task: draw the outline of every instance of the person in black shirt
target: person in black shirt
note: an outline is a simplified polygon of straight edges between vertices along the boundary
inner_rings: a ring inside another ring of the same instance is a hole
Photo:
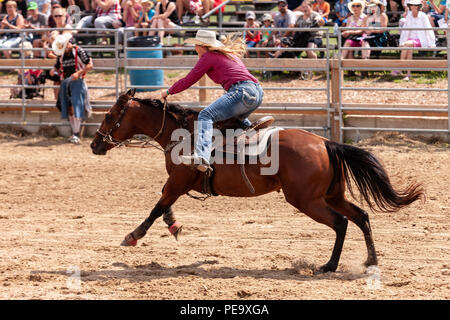
[[[156,4],[155,10],[155,14],[152,19],[151,28],[157,28],[161,29],[168,28],[179,28],[180,22],[177,12],[176,6],[174,2],[169,0],[162,0]],[[158,30],[158,36],[162,42],[164,37],[165,32],[164,30]],[[150,31],[149,36],[155,35],[155,31]]]
[[[72,34],[64,34],[58,36],[52,44],[52,49],[57,56],[57,61],[54,67],[51,71],[51,75],[59,74],[61,81],[59,93],[59,98],[61,106],[61,111],[62,119],[68,119],[70,123],[73,135],[69,138],[69,142],[76,144],[80,144],[80,133],[81,121],[85,116],[85,110],[90,117],[91,110],[88,99],[88,92],[84,77],[88,71],[93,68],[92,59],[85,50],[71,43],[72,38]]]

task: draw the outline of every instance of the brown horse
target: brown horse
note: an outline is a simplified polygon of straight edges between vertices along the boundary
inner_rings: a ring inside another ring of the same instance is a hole
[[[417,200],[424,194],[421,184],[412,184],[403,191],[398,191],[394,189],[385,170],[376,158],[369,152],[357,147],[336,143],[300,129],[280,130],[278,141],[272,142],[268,149],[278,148],[279,156],[279,169],[274,175],[260,175],[261,163],[245,165],[248,178],[254,187],[253,194],[242,181],[239,164],[214,164],[213,189],[217,195],[240,197],[257,196],[282,189],[287,202],[316,221],[332,228],[336,233],[335,243],[330,260],[320,270],[324,272],[336,270],[342,250],[349,218],[363,231],[368,253],[366,266],[378,264],[371,231],[368,214],[363,210],[349,201],[345,195],[346,185],[351,189],[350,181],[354,181],[360,193],[371,209],[387,212],[395,212]],[[198,113],[175,104],[164,104],[158,100],[144,100],[133,98],[135,90],[129,90],[126,94],[122,94],[106,115],[91,144],[92,151],[96,154],[103,155],[110,149],[137,134],[144,134],[153,138],[165,151],[166,168],[169,177],[163,188],[162,196],[146,220],[125,238],[123,245],[136,245],[138,239],[142,238],[156,219],[162,215],[172,234],[178,235],[180,224],[175,220],[171,207],[179,197],[193,190],[201,192],[205,174],[182,164],[174,164],[169,151],[172,147],[171,134],[176,128],[185,128],[192,133]]]

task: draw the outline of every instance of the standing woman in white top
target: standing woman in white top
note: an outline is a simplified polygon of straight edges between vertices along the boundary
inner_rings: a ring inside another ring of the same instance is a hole
[[[404,47],[417,48],[415,47],[430,48],[435,47],[435,35],[433,30],[402,30],[400,36],[399,46]],[[431,28],[430,22],[426,14],[420,11],[422,5],[421,0],[409,0],[407,4],[410,13],[406,16],[403,28]],[[402,50],[400,56],[400,60],[413,59],[413,50]],[[411,76],[411,71],[407,70],[407,76],[402,80],[408,81]],[[395,75],[399,75],[398,71],[392,73]]]

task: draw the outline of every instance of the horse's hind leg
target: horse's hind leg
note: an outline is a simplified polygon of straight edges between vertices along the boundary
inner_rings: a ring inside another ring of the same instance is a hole
[[[335,271],[337,268],[345,239],[348,222],[347,218],[341,214],[329,207],[328,207],[323,198],[312,201],[305,201],[306,204],[301,203],[301,204],[296,201],[291,201],[287,198],[288,202],[290,203],[317,222],[327,225],[335,231],[336,235],[335,242],[330,260],[324,265],[320,269],[321,272]]]
[[[360,228],[363,232],[368,253],[367,259],[365,263],[366,266],[377,265],[377,257],[376,253],[370,225],[369,217],[367,212],[350,202],[345,199],[338,199],[340,200],[332,199],[335,201],[327,200],[328,205],[338,211],[343,213],[346,216]]]

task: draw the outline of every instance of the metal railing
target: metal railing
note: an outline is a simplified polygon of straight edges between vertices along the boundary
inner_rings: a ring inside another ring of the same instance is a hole
[[[450,35],[449,28],[412,28],[390,27],[360,27],[356,28],[340,27],[338,30],[338,47],[339,85],[339,139],[342,143],[344,139],[344,131],[384,131],[415,132],[438,133],[450,133],[450,81],[448,77],[448,72],[450,69]],[[370,108],[371,111],[377,110],[381,112],[426,111],[447,111],[448,115],[448,129],[411,128],[391,127],[378,127],[374,128],[366,127],[353,127],[345,125],[344,116],[346,111],[366,111],[369,109],[362,107],[347,107],[343,97],[343,91],[399,91],[422,92],[447,92],[447,109],[411,108],[393,108],[385,107],[375,108]],[[434,30],[432,32],[445,31],[447,47],[420,48],[422,47],[405,47],[401,46],[397,47],[345,47],[342,43],[342,31],[351,30],[366,30],[381,30],[389,32],[399,30],[399,31],[412,30],[420,31],[423,30]],[[372,87],[368,86],[364,87],[355,86],[349,87],[345,86],[344,75],[344,71],[356,71],[354,70],[367,71],[395,71],[399,70],[414,71],[443,71],[447,72],[447,89],[435,88],[412,88]],[[401,67],[400,66],[388,67],[384,66],[380,67],[343,67],[342,51],[349,50],[354,52],[367,50],[374,51],[384,51],[389,50],[402,51],[406,50],[419,51],[431,51],[436,52],[443,51],[447,51],[447,65],[445,68],[439,67],[425,67],[421,66]]]
[[[345,87],[343,80],[343,73],[347,70],[355,70],[355,67],[343,67],[342,50],[361,50],[361,48],[342,48],[341,32],[352,28],[340,28],[337,35],[338,43],[337,57],[339,77],[331,80],[330,71],[334,68],[331,64],[332,53],[336,49],[330,45],[330,39],[333,35],[327,28],[313,29],[322,32],[325,42],[322,48],[248,48],[250,53],[280,50],[285,51],[314,51],[324,53],[324,58],[319,60],[324,63],[318,67],[302,63],[310,59],[292,60],[291,67],[255,65],[248,68],[254,71],[289,71],[298,72],[311,71],[324,72],[326,76],[326,85],[298,88],[283,86],[263,86],[263,90],[284,91],[319,91],[324,92],[326,97],[320,107],[306,107],[299,101],[295,103],[275,103],[262,105],[260,109],[268,112],[281,110],[294,111],[300,113],[308,111],[320,111],[326,114],[326,125],[314,127],[302,127],[308,130],[322,131],[330,138],[330,130],[337,119],[339,123],[339,140],[343,141],[344,132],[353,130],[366,131],[405,131],[450,132],[450,120],[447,129],[393,128],[380,128],[350,127],[345,125],[344,116],[347,111],[363,111],[368,108],[350,106],[343,99],[342,92],[351,90],[358,91],[370,90],[375,91],[424,91],[449,92],[449,85],[447,89],[431,88],[391,88],[369,87]],[[115,72],[114,86],[100,85],[89,86],[89,90],[114,90],[116,100],[120,92],[132,87],[136,87],[144,89],[167,89],[168,85],[155,85],[137,86],[128,83],[128,72],[132,70],[190,70],[193,65],[178,65],[175,59],[166,61],[174,61],[173,66],[166,63],[159,65],[144,65],[147,59],[131,58],[126,57],[129,50],[159,50],[169,55],[174,51],[194,51],[193,46],[172,46],[171,40],[168,46],[137,48],[128,46],[127,40],[130,32],[138,31],[155,31],[176,32],[179,38],[185,38],[187,33],[192,37],[199,28],[153,29],[130,29],[116,30],[94,29],[78,29],[75,37],[82,37],[82,33],[89,33],[95,37],[103,37],[108,36],[111,40],[111,44],[107,46],[86,46],[84,50],[94,53],[108,53],[113,57],[107,60],[114,63],[104,66],[94,66],[94,70],[101,71],[110,70]],[[24,125],[35,126],[45,125],[66,126],[66,122],[47,123],[43,122],[27,122],[27,111],[39,107],[51,107],[55,105],[44,103],[29,103],[25,97],[25,88],[57,88],[51,85],[39,86],[26,85],[22,73],[22,85],[0,85],[0,88],[22,88],[22,97],[20,102],[0,102],[0,107],[21,107],[22,113],[21,121],[10,122],[4,121],[0,124]],[[25,34],[36,30],[9,30],[6,32],[15,32],[20,33],[22,40],[20,46],[10,50],[19,52],[21,58],[13,60],[18,63],[11,65],[2,65],[0,60],[0,70],[17,69],[24,70],[29,69],[24,52],[42,50],[38,48],[24,48]],[[415,71],[430,71],[430,68],[415,66],[406,68],[394,67],[390,68],[382,67],[361,67],[357,70],[372,71],[404,69]],[[420,48],[402,48],[394,47],[370,48],[370,50],[406,50],[445,51],[449,54],[449,40],[446,47],[440,47],[432,49]],[[229,33],[257,29],[251,28],[207,28],[211,30]],[[193,90],[222,90],[222,87],[213,85],[197,85],[189,88]],[[338,81],[338,105],[329,97],[333,90],[332,81]],[[304,28],[272,28],[272,32],[281,31],[311,31]],[[95,106],[100,109],[109,109],[114,101],[104,101]],[[206,107],[203,102],[187,101],[180,104],[189,106]],[[399,109],[381,106],[377,110],[382,111],[394,111]],[[434,68],[440,72],[450,70],[449,59],[446,68]],[[376,28],[375,29],[397,30],[400,28]],[[68,29],[42,29],[42,31],[64,30]],[[86,126],[95,126],[99,123],[85,123]],[[50,69],[50,66],[39,66],[40,69]],[[119,82],[123,70],[123,85]],[[441,29],[436,28],[432,30],[446,30],[448,39],[448,29]],[[450,95],[448,94],[448,105],[450,105]],[[447,108],[448,114],[450,119],[450,108]],[[423,111],[431,111],[427,107]],[[409,110],[402,107],[402,111]],[[417,108],[413,111],[422,111]],[[131,61],[136,62],[130,66]],[[372,30],[375,28],[366,28]]]

